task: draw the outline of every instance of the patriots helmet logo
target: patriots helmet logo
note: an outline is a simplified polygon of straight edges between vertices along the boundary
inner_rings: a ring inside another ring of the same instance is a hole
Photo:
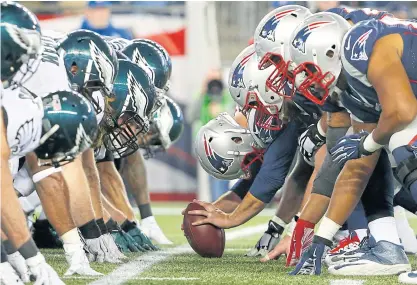
[[[232,81],[231,86],[237,88],[246,88],[246,86],[243,80],[243,74],[247,63],[255,52],[253,52],[243,58],[241,62],[237,65],[234,71],[233,70]]]
[[[352,48],[351,60],[359,61],[360,60],[364,60],[364,61],[368,60],[368,57],[366,53],[366,42],[372,32],[372,29],[371,29],[365,33],[358,38],[355,42]]]
[[[219,172],[224,175],[229,169],[234,160],[235,159],[231,159],[225,158],[216,153],[212,148],[210,144],[209,140],[207,140],[205,133],[204,136],[204,144],[205,152],[210,164]]]
[[[290,9],[292,10],[288,10],[280,12],[274,15],[269,19],[268,20],[262,28],[259,34],[259,36],[270,41],[275,42],[275,30],[278,24],[282,18],[291,13],[295,11],[295,9]]]
[[[321,21],[319,22],[315,22],[310,24],[306,26],[297,33],[293,41],[292,42],[292,46],[300,51],[301,53],[306,54],[305,48],[305,44],[309,36],[311,35],[312,31],[325,25],[331,23],[328,21]]]

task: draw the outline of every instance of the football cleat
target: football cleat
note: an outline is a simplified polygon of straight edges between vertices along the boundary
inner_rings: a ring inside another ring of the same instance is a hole
[[[387,241],[379,241],[365,253],[361,257],[349,259],[348,261],[334,266],[329,267],[328,272],[335,275],[371,276],[386,275],[397,275],[401,273],[411,271],[411,266],[402,246],[397,245]]]
[[[325,259],[326,266],[331,266],[336,265],[342,263],[346,261],[350,258],[354,258],[362,256],[364,254],[360,251],[358,251],[362,244],[359,239],[355,232],[352,232],[348,237],[340,241],[338,245],[334,249],[330,250]],[[362,242],[365,242],[366,237]],[[350,252],[352,254],[346,254]]]
[[[406,284],[417,284],[417,271],[411,271],[413,272],[409,272],[400,274],[398,279],[399,283]]]
[[[152,216],[151,216],[141,220],[141,228],[145,235],[147,235],[150,239],[154,240],[157,244],[170,245],[174,243],[168,239],[165,235],[162,230],[157,223],[154,217]]]

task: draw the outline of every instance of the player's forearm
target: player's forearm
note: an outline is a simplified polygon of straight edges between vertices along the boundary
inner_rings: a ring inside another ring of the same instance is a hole
[[[91,196],[92,205],[95,213],[95,218],[98,219],[103,218],[103,207],[101,199],[101,191],[99,175],[94,157],[94,153],[92,149],[89,149],[82,154],[82,160],[83,166],[90,190]]]
[[[213,203],[214,206],[219,209],[226,213],[232,213],[239,205],[242,201],[242,200],[237,194],[232,191],[228,191],[220,197],[214,202]]]
[[[121,211],[118,209],[110,202],[108,200],[104,195],[102,198],[102,199],[105,212],[107,211],[108,213],[114,221],[115,221],[120,225],[128,219],[126,215]]]
[[[237,208],[229,215],[229,228],[235,227],[243,224],[249,220],[263,210],[266,204],[255,197],[250,193],[248,193]]]
[[[94,219],[95,219],[95,214],[92,206],[91,197],[90,191],[87,179],[82,166],[81,158],[79,157],[72,162],[62,167],[63,169],[62,173],[65,179],[67,187],[69,200],[70,202],[70,207],[73,218],[77,226],[81,226]]]
[[[389,140],[393,134],[403,129],[412,122],[415,118],[411,116],[403,116],[398,113],[399,112],[384,113],[384,110],[381,114],[378,124],[372,133],[372,138],[375,143],[380,145],[384,145],[388,144]]]
[[[97,165],[99,171],[103,194],[113,206],[123,213],[125,217],[132,221],[135,217],[134,212],[125,194],[126,191],[121,177],[114,166],[113,162],[102,162]],[[110,212],[112,216],[112,218],[114,213]],[[108,204],[105,208],[109,211],[107,208]]]
[[[138,151],[133,154],[127,157],[127,162],[125,165],[125,169],[123,169],[123,176],[127,181],[129,188],[132,192],[138,205],[149,204],[150,202],[147,180],[146,168],[145,167],[144,160],[142,156],[139,151]]]
[[[27,227],[26,219],[17,197],[13,188],[12,182],[12,178],[9,170],[7,160],[2,162],[1,181],[1,190],[0,188],[1,196],[1,227],[4,232],[15,247],[15,248],[19,248],[31,238],[31,236]]]

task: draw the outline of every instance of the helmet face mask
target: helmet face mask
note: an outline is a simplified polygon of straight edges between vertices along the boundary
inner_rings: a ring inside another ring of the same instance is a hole
[[[258,66],[259,70],[263,70],[269,68],[273,66],[272,71],[266,80],[266,86],[272,91],[278,95],[288,99],[291,95],[286,95],[285,87],[287,83],[287,79],[286,74],[288,64],[281,55],[276,53],[268,52],[260,61]]]

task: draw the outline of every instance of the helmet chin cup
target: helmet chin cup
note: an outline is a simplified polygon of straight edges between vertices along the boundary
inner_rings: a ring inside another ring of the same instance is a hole
[[[324,105],[327,98],[330,94],[330,89],[335,81],[335,76],[331,72],[327,72],[323,74],[319,66],[312,62],[305,62],[300,64],[292,70],[287,71],[287,77],[289,82],[293,87],[292,93],[298,92],[308,99],[314,103],[318,105]]]

